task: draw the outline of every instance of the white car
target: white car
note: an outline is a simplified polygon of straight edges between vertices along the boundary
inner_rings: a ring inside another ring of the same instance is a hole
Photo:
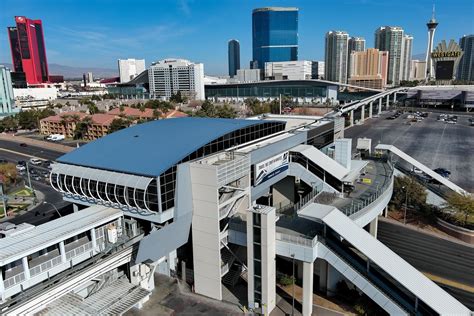
[[[19,171],[26,171],[26,167],[22,165],[16,165],[16,169]]]
[[[422,173],[424,172],[419,169],[415,167],[413,167],[412,170],[413,173],[418,174],[424,174]]]
[[[31,158],[30,161],[31,164],[36,165],[40,165],[44,162],[40,159],[36,158]]]

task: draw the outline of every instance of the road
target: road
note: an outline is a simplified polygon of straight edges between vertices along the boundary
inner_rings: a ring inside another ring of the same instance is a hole
[[[378,239],[387,246],[420,271],[429,273],[455,282],[472,287],[474,286],[474,247],[466,243],[455,241],[432,234],[409,228],[401,224],[379,220],[378,233]],[[474,292],[470,293],[459,289],[451,289],[447,286],[443,286],[449,292],[466,305],[470,304],[469,308],[474,308]]]
[[[45,200],[47,203],[39,205],[26,213],[20,215],[13,218],[9,218],[8,221],[17,224],[25,222],[35,225],[39,225],[59,216],[51,203],[59,210],[62,215],[72,212],[72,204],[63,200],[61,194],[57,192],[48,184],[43,175],[39,181],[37,181],[31,178],[32,185],[34,189],[42,192],[45,196]],[[61,156],[63,153],[43,149],[36,147],[21,147],[16,143],[0,141],[0,159],[5,159],[10,162],[16,163],[20,160],[27,160],[30,158],[22,154],[32,155],[51,160]],[[42,170],[46,171],[47,169],[43,167],[31,166],[30,164],[30,168],[40,171]],[[7,146],[7,151],[1,150]],[[14,150],[19,153],[10,152]]]
[[[369,119],[362,125],[358,125],[345,130],[345,136],[353,139],[353,146],[355,151],[357,139],[363,137],[371,138],[374,147],[379,143],[394,145],[411,156],[432,169],[442,167],[451,171],[451,180],[469,192],[474,192],[474,168],[472,168],[472,159],[468,159],[474,156],[474,127],[469,126],[469,116],[458,114],[458,124],[447,124],[437,121],[437,113],[432,113],[421,122],[407,124],[407,113],[394,120],[385,120],[391,113],[386,113],[379,118]]]
[[[28,145],[25,147],[21,147],[19,143],[11,141],[5,140],[0,140],[0,149],[5,149],[32,156],[34,156],[48,160],[55,160],[61,156],[65,154],[63,153],[40,147]],[[26,159],[19,159],[22,160],[28,160]],[[2,153],[3,155],[3,150]]]

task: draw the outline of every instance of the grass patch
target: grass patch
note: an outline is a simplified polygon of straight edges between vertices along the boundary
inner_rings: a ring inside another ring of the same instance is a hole
[[[31,189],[25,187],[16,190],[11,193],[10,194],[10,195],[15,196],[15,195],[18,196],[29,197],[33,196],[33,193]]]

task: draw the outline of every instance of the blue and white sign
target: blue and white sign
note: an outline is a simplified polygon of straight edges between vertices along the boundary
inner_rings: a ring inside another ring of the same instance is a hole
[[[285,152],[271,158],[261,162],[255,165],[255,185],[258,185],[274,177],[284,171],[288,169],[289,163],[289,152]]]

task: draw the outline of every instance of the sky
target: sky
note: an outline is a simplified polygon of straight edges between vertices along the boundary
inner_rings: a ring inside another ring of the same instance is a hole
[[[204,63],[205,73],[211,75],[223,75],[227,73],[227,43],[229,39],[239,39],[241,47],[241,68],[248,68],[251,57],[251,13],[254,8],[269,6],[294,6],[299,8],[299,60],[324,60],[324,35],[329,30],[346,30],[350,36],[365,36],[367,47],[374,47],[374,29],[384,25],[401,26],[406,33],[414,36],[413,54],[425,53],[427,43],[426,22],[431,18],[432,4],[436,4],[436,17],[439,23],[435,36],[435,44],[444,39],[454,39],[458,41],[461,36],[474,33],[474,0],[468,0],[297,0],[291,1],[277,0],[271,1],[249,0],[138,0],[131,1],[119,0],[0,0],[0,62],[12,63],[6,27],[14,25],[14,16],[22,15],[43,21],[48,62],[67,66],[117,68],[117,59],[130,58],[146,59],[146,64],[165,58],[182,58]]]

